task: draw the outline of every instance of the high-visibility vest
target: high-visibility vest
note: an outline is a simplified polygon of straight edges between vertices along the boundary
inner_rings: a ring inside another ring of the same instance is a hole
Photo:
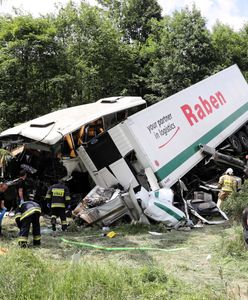
[[[236,189],[236,181],[234,177],[229,175],[224,175],[220,177],[219,184],[221,188],[222,191],[231,192],[235,191]]]
[[[51,208],[55,208],[57,207],[64,208],[68,205],[70,204],[70,199],[71,201],[69,190],[67,186],[65,184],[61,183],[59,183],[52,185],[48,190],[46,196],[46,200],[51,201]]]

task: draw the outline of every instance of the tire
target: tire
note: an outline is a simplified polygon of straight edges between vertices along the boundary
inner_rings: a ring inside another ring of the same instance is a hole
[[[229,141],[233,149],[236,153],[241,154],[243,149],[242,146],[242,145],[239,139],[236,135],[232,135],[229,139]]]
[[[242,145],[245,150],[248,150],[248,136],[244,131],[240,131],[238,134],[238,137]]]

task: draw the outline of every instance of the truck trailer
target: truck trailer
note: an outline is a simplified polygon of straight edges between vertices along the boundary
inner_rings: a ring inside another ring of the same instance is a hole
[[[150,189],[155,190],[160,187],[170,188],[199,165],[198,173],[202,173],[202,178],[210,176],[203,173],[209,162],[213,160],[221,166],[232,165],[239,174],[247,172],[244,158],[248,150],[248,86],[238,67],[234,65],[212,76],[133,115],[111,128],[99,137],[97,143],[90,143],[78,149],[78,154],[85,163],[96,184],[108,187],[120,183],[126,190],[132,181],[134,187],[141,185],[144,175],[148,181]]]

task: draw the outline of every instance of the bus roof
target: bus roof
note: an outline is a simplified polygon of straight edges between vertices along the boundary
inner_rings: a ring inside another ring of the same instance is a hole
[[[140,97],[124,97],[120,96],[118,97],[114,97],[104,98],[92,103],[76,106],[55,111],[27,122],[6,130],[0,134],[0,138],[2,141],[6,137],[10,138],[10,136],[20,136],[32,139],[32,140],[44,143],[50,145],[54,145],[64,136],[75,131],[82,126],[102,117],[112,113],[124,110],[129,108],[138,106],[147,103]]]

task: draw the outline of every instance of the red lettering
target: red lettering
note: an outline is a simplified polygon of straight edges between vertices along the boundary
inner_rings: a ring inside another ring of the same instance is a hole
[[[214,96],[210,96],[210,101],[214,108],[218,109],[219,107],[219,105],[216,98]]]
[[[186,105],[181,106],[181,110],[182,110],[184,114],[191,126],[195,125],[194,124],[192,120],[192,118],[195,122],[196,124],[198,121],[196,117],[193,113],[191,107],[189,105],[185,104]]]
[[[204,108],[207,113],[207,114],[211,114],[213,111],[211,106],[207,100],[203,99],[200,97],[199,96],[200,101],[202,104]]]
[[[224,105],[226,102],[226,100],[223,95],[219,90],[216,94],[215,92],[215,94],[221,105]]]
[[[195,104],[193,108],[192,109],[190,105],[186,104],[180,107],[187,120],[191,126],[195,125],[197,123],[201,120],[202,120],[206,117],[214,112],[214,109],[219,109],[220,105],[224,105],[227,102],[223,95],[220,91],[219,91],[214,94],[214,96],[210,94],[209,100],[203,99],[200,95],[198,98],[200,102]]]
[[[201,120],[205,118],[206,116],[206,115],[201,106],[199,105],[201,104],[196,104],[194,107],[198,116]]]

